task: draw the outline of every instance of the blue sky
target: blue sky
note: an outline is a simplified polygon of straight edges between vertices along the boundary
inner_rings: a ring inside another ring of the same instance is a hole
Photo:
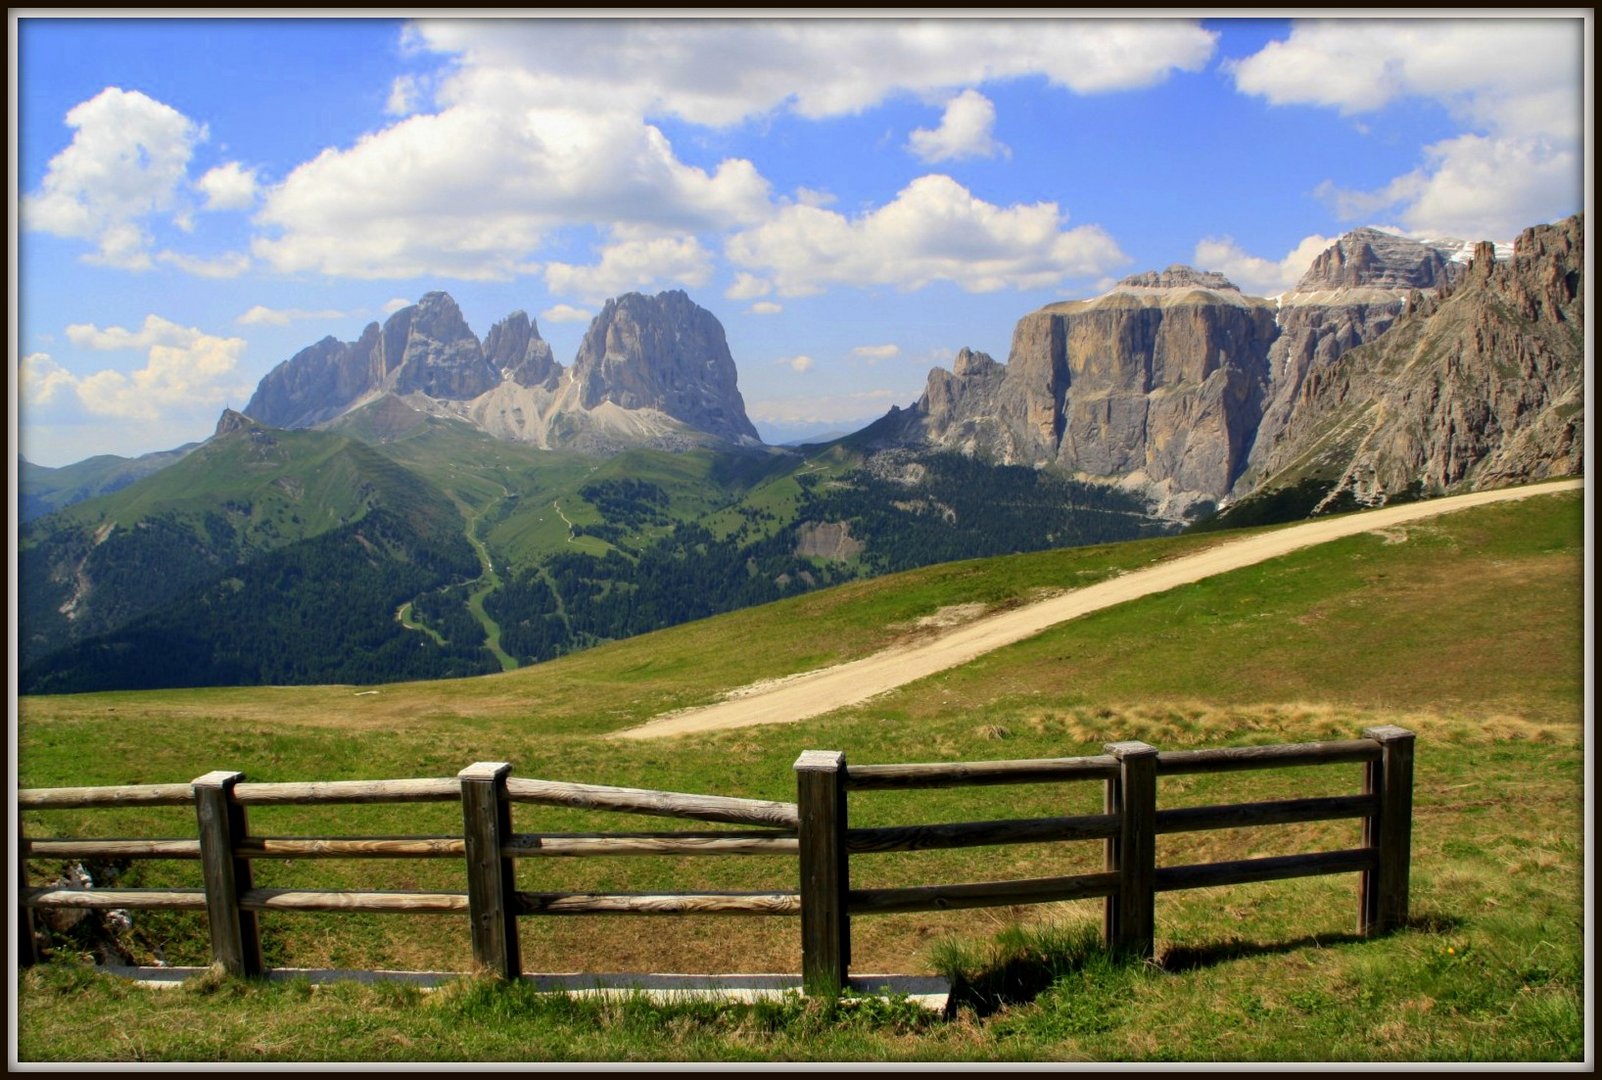
[[[431,289],[450,291],[478,335],[517,308],[532,314],[561,362],[570,363],[590,318],[610,295],[681,287],[725,324],[748,411],[766,438],[857,426],[919,396],[928,372],[967,345],[1005,360],[1016,319],[1048,302],[1095,295],[1123,276],[1180,262],[1223,272],[1248,292],[1271,296],[1292,285],[1318,251],[1348,229],[1371,224],[1422,237],[1511,240],[1520,229],[1586,208],[1589,9],[1551,18],[1107,21],[1081,18],[697,20],[64,19],[13,12],[13,339],[19,449],[30,461],[59,466],[98,453],[134,455],[208,437],[223,407],[241,408],[266,371],[327,334],[345,340]]]

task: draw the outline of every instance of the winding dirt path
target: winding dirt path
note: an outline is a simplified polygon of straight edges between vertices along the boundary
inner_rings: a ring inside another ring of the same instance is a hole
[[[1476,506],[1584,488],[1583,480],[1568,481],[1468,494],[1391,507],[1322,521],[1315,521],[1233,541],[968,624],[932,640],[887,650],[861,659],[736,690],[719,704],[665,714],[637,727],[614,733],[615,738],[648,739],[749,726],[797,721],[847,707],[1032,636],[1052,626],[1098,610],[1271,559],[1310,546]]]

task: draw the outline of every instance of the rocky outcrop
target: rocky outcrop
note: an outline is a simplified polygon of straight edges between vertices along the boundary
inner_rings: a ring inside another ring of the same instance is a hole
[[[1018,321],[1008,362],[1001,366],[986,355],[963,350],[950,373],[936,368],[920,401],[881,428],[880,440],[955,449],[1001,463],[1054,466],[1083,477],[1115,480],[1143,487],[1178,514],[1195,501],[1223,496],[1243,467],[1260,416],[1268,379],[1267,352],[1276,335],[1272,302],[1245,296],[1221,275],[1175,266],[1126,278],[1106,295],[1090,300],[1050,305]]]
[[[556,362],[551,346],[540,337],[537,324],[524,312],[519,310],[494,325],[485,339],[483,349],[488,363],[505,378],[525,387],[541,387],[555,391],[564,369]]]
[[[370,324],[356,343],[328,337],[279,365],[262,380],[243,413],[271,427],[298,428],[327,425],[351,416],[345,425],[360,437],[409,429],[402,411],[464,420],[497,437],[550,446],[606,453],[633,446],[681,449],[719,440],[738,443],[759,443],[737,387],[737,372],[720,322],[679,291],[652,297],[633,293],[609,302],[591,326],[572,369],[563,369],[528,314],[519,310],[494,325],[482,343],[472,334],[453,298],[434,291],[379,325]]]
[[[445,292],[429,292],[417,304],[396,312],[384,325],[381,352],[378,358],[378,389],[400,394],[419,393],[435,398],[468,400],[488,391],[502,381],[499,371],[486,361],[482,345],[466,323],[455,301]]]
[[[572,367],[572,379],[578,388],[580,407],[591,411],[607,401],[628,410],[651,409],[700,430],[732,442],[759,442],[737,387],[737,372],[721,325],[711,313],[693,303],[683,291],[669,291],[650,297],[635,292],[607,302],[585,335]]]
[[[1426,243],[1364,227],[1348,233],[1318,257],[1294,289],[1278,297],[1278,336],[1269,353],[1270,391],[1247,467],[1234,485],[1237,492],[1251,490],[1266,466],[1266,449],[1274,444],[1288,423],[1309,372],[1322,368],[1349,350],[1379,337],[1405,312],[1427,295],[1447,286],[1463,267],[1454,257],[1464,246],[1455,239]]]
[[[1309,373],[1283,435],[1263,451],[1269,489],[1313,478],[1330,484],[1326,503],[1347,498],[1374,506],[1405,492],[1438,494],[1583,472],[1584,378],[1583,217],[1526,230],[1515,243],[1512,260],[1498,262],[1493,244],[1479,244],[1463,277],[1438,296],[1418,295],[1385,335]]]

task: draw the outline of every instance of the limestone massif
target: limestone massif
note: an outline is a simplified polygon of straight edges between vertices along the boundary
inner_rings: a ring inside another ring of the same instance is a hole
[[[1130,276],[1097,298],[1048,305],[1018,321],[1006,364],[964,348],[950,370],[935,369],[919,402],[889,415],[870,431],[874,444],[953,449],[1002,463],[1049,467],[1142,490],[1175,518],[1249,493],[1284,471],[1319,425],[1362,412],[1374,431],[1348,484],[1360,501],[1381,502],[1417,481],[1430,491],[1447,491],[1471,476],[1515,478],[1580,471],[1578,426],[1584,407],[1568,408],[1582,385],[1583,315],[1575,288],[1583,262],[1583,220],[1572,218],[1521,236],[1511,261],[1498,262],[1492,244],[1470,249],[1457,240],[1422,242],[1368,228],[1347,233],[1321,255],[1292,290],[1274,299],[1247,296],[1221,275],[1181,266]],[[1426,321],[1449,308],[1454,326],[1473,327],[1437,400],[1420,388],[1385,383],[1380,371],[1398,367],[1394,358],[1360,378],[1345,358],[1363,344],[1402,341],[1394,332],[1405,324],[1416,337]],[[1559,448],[1541,459],[1536,445]]]
[[[607,451],[628,446],[682,447],[712,441],[755,444],[758,435],[747,417],[722,325],[680,290],[650,297],[634,293],[608,302],[592,324],[571,369],[558,363],[534,320],[521,310],[496,323],[481,342],[467,325],[451,296],[432,291],[383,322],[370,324],[355,343],[327,337],[275,367],[261,382],[243,414],[272,427],[299,428],[323,425],[362,408],[392,414],[398,409],[465,420],[496,436],[545,446]]]
[[[1490,243],[1478,244],[1464,272],[1442,291],[1417,295],[1385,334],[1309,374],[1282,433],[1264,453],[1262,486],[1284,485],[1312,477],[1330,486],[1326,504],[1345,499],[1370,505],[1411,490],[1438,494],[1583,473],[1585,366],[1582,217],[1526,229],[1515,242],[1512,259],[1501,261]]]

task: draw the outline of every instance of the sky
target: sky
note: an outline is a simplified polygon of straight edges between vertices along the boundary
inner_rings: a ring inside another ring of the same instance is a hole
[[[856,428],[920,397],[929,371],[968,346],[1005,361],[1016,320],[1046,303],[1098,295],[1124,276],[1179,263],[1222,272],[1251,295],[1282,293],[1342,233],[1367,224],[1422,238],[1511,241],[1521,229],[1585,210],[1589,194],[1590,8],[1486,18],[1098,19],[1080,17],[762,18],[73,18],[11,9],[13,435],[28,461],[57,467],[100,453],[134,456],[209,437],[223,408],[242,409],[266,372],[326,335],[346,341],[431,290],[450,292],[478,336],[519,308],[533,317],[561,363],[570,365],[589,322],[610,296],[681,288],[724,324],[748,413],[767,441]]]

